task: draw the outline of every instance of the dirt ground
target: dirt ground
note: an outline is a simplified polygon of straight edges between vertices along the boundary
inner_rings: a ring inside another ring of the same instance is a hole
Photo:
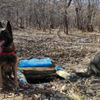
[[[62,32],[56,32],[59,30],[52,30],[52,32],[50,34],[47,30],[47,32],[43,32],[34,30],[26,29],[28,30],[24,30],[14,31],[14,40],[16,48],[16,52],[18,57],[18,60],[23,59],[31,58],[35,58],[50,57],[56,65],[60,65],[69,72],[82,71],[86,70],[90,61],[95,55],[98,51],[99,53],[100,45],[100,34],[95,32],[91,33],[84,33],[77,31],[70,32],[69,35],[66,35]],[[19,92],[17,93],[12,93],[14,92],[8,93],[8,92],[0,94],[0,100],[100,100],[100,78],[98,77],[93,76],[89,78],[86,78],[78,79],[75,81],[70,81],[62,80],[58,78],[55,78],[49,82],[36,83],[31,85],[31,87],[25,88],[20,88]],[[85,40],[83,40],[87,38],[89,39]]]

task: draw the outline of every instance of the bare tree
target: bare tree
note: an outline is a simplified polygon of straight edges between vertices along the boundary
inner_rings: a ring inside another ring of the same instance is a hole
[[[46,31],[48,28],[50,31],[55,28],[59,28],[59,27],[64,30],[64,33],[68,34],[70,27],[72,28],[76,28],[76,25],[78,29],[83,30],[89,31],[93,31],[93,27],[94,29],[96,25],[99,25],[100,21],[99,20],[98,22],[100,14],[99,16],[100,4],[99,6],[100,1],[98,0],[0,0],[0,21],[5,20],[10,20],[13,24],[14,27],[18,27],[23,28],[30,27],[43,30],[44,31]]]
[[[68,34],[68,12],[67,11],[70,5],[72,0],[67,1],[69,0],[64,0],[64,21],[63,19],[64,23],[64,33]]]
[[[82,0],[76,0],[74,1],[75,5],[76,16],[76,20],[77,28],[80,30],[82,30],[83,18],[82,3]]]
[[[87,23],[87,31],[92,32],[93,32],[93,27],[92,23],[93,19],[92,17],[94,17],[96,12],[96,4],[95,6],[96,2],[95,0],[95,2],[91,0],[88,0],[88,8],[87,6],[88,10]]]

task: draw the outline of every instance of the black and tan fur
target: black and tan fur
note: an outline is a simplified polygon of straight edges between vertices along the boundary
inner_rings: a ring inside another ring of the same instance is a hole
[[[17,65],[16,67],[17,58],[15,54],[9,55],[11,54],[3,55],[1,53],[0,58],[0,86],[2,89],[4,80],[9,79],[9,78],[13,80],[14,80],[15,85],[17,86],[18,85],[17,80]],[[13,41],[13,37],[11,25],[9,21],[8,20],[6,28],[3,28],[1,22],[0,25],[1,23],[0,27],[1,25],[0,32],[0,41],[5,41],[1,47],[2,48],[2,52],[7,53],[14,51],[15,51],[15,49]]]

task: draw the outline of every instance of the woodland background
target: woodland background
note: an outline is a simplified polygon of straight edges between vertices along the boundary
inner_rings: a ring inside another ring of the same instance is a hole
[[[100,0],[0,0],[0,20],[9,20],[13,23],[13,27],[16,28],[20,27],[21,28],[32,27],[30,28],[40,29],[44,31],[58,28],[64,30],[65,33],[68,34],[68,30],[70,30],[76,28],[83,31],[87,31],[91,32],[95,30],[96,30],[100,31]]]

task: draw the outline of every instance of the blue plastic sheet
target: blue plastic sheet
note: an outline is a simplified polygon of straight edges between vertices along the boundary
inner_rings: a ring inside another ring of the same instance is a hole
[[[60,70],[65,71],[61,66],[56,66],[55,68],[56,70]]]
[[[52,66],[53,65],[51,59],[49,58],[43,58],[39,59],[33,58],[34,59],[29,59],[21,60],[19,63],[19,67],[45,67]]]

